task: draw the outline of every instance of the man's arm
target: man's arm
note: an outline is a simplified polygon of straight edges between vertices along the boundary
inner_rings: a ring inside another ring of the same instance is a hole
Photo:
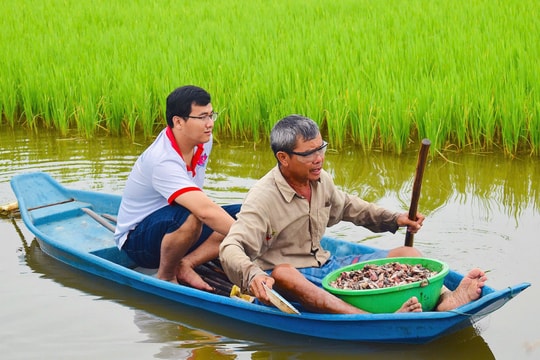
[[[185,207],[202,222],[223,235],[227,234],[231,226],[235,220],[219,205],[212,201],[203,191],[193,190],[179,195],[175,200],[176,203]]]
[[[220,260],[225,272],[231,281],[240,287],[244,291],[249,291],[250,284],[254,277],[258,275],[266,275],[266,273],[251,260],[263,255],[264,241],[267,227],[262,216],[259,215],[260,211],[251,208],[248,201],[243,203],[241,212],[237,215],[238,219],[232,226],[228,234],[222,242],[220,246]]]

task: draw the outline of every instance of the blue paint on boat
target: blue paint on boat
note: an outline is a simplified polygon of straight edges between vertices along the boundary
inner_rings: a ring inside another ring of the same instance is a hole
[[[360,314],[356,315],[311,313],[299,306],[300,315],[283,313],[276,308],[249,302],[233,297],[227,297],[160,280],[136,267],[127,255],[116,247],[111,231],[97,221],[82,208],[89,209],[102,216],[117,214],[121,198],[117,195],[65,188],[46,173],[36,172],[14,176],[10,182],[17,199],[22,219],[30,231],[36,236],[42,251],[54,258],[73,267],[118,283],[207,312],[217,313],[240,322],[244,322],[285,332],[320,338],[354,341],[406,343],[425,343],[470,326],[499,308],[532,284],[526,282],[498,290],[485,285],[480,299],[448,312],[433,312],[389,314]],[[325,248],[338,255],[356,252],[373,252],[374,248],[325,236],[322,243]],[[445,279],[445,285],[453,290],[464,276],[451,270]]]

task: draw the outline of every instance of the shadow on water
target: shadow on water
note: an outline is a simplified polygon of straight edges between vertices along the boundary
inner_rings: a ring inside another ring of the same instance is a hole
[[[187,351],[192,359],[235,359],[243,353],[250,354],[250,359],[323,359],[337,356],[341,359],[353,358],[372,359],[393,359],[397,356],[402,359],[430,359],[435,357],[439,359],[454,358],[461,355],[478,359],[493,359],[494,357],[488,345],[473,326],[453,334],[423,345],[366,343],[323,340],[281,332],[235,321],[228,318],[206,312],[147,294],[73,268],[50,257],[42,252],[35,238],[28,244],[14,219],[12,222],[21,238],[26,257],[26,264],[36,273],[65,287],[73,288],[90,295],[128,307],[134,311],[134,323],[147,338],[145,342],[161,344],[160,353],[155,355],[156,358],[178,358],[180,354],[185,355]]]

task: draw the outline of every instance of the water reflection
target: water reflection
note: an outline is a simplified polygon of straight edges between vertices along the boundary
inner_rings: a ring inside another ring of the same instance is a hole
[[[490,218],[493,212],[503,212],[517,222],[525,210],[531,209],[538,214],[540,207],[540,161],[535,158],[509,159],[500,154],[481,155],[469,154],[447,154],[446,158],[435,156],[429,159],[424,176],[421,197],[421,210],[428,215],[452,203],[465,204],[478,208],[486,219]],[[98,137],[89,140],[76,137],[59,137],[53,130],[43,130],[37,134],[4,127],[0,131],[0,184],[7,183],[12,176],[23,171],[47,171],[63,183],[82,183],[81,186],[115,192],[121,192],[125,180],[138,155],[144,150],[151,140],[135,142],[121,137]],[[396,199],[398,208],[405,209],[409,206],[417,154],[411,151],[400,156],[380,153],[365,154],[357,149],[346,149],[340,152],[330,149],[327,153],[325,167],[334,177],[336,184],[345,190],[372,201],[385,203],[389,199]],[[206,186],[211,195],[224,202],[241,200],[249,187],[269,170],[276,162],[267,145],[222,141],[216,143],[209,167],[209,176]]]
[[[502,154],[479,155],[475,154],[453,154],[444,158],[438,156],[430,157],[424,174],[421,196],[422,211],[428,215],[452,203],[472,205],[482,211],[485,218],[489,219],[493,212],[502,212],[518,221],[524,210],[531,209],[538,213],[540,209],[540,162],[537,158],[508,159]],[[379,201],[385,198],[398,198],[402,208],[408,208],[412,189],[417,158],[417,153],[409,152],[401,156],[379,153],[366,154],[353,150],[340,153],[328,152],[325,167],[334,174],[335,182],[347,191],[358,195],[370,201]]]
[[[60,138],[56,132],[51,130],[42,130],[38,134],[25,132],[19,129],[13,130],[2,128],[0,132],[0,183],[7,183],[13,175],[21,172],[40,171],[45,171],[67,183],[76,183],[81,182],[86,187],[90,185],[93,188],[105,187],[112,191],[121,191],[122,183],[118,181],[126,178],[138,154],[147,145],[134,143],[122,138],[100,137],[89,140],[76,137],[68,137]]]

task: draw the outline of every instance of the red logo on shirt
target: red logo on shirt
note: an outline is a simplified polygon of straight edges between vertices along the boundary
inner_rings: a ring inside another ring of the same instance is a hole
[[[273,230],[271,234],[267,234],[265,238],[266,241],[269,241],[275,236],[276,232],[274,231]]]
[[[208,158],[208,156],[205,152],[205,154],[202,154],[198,160],[197,165],[200,166],[204,166]]]

